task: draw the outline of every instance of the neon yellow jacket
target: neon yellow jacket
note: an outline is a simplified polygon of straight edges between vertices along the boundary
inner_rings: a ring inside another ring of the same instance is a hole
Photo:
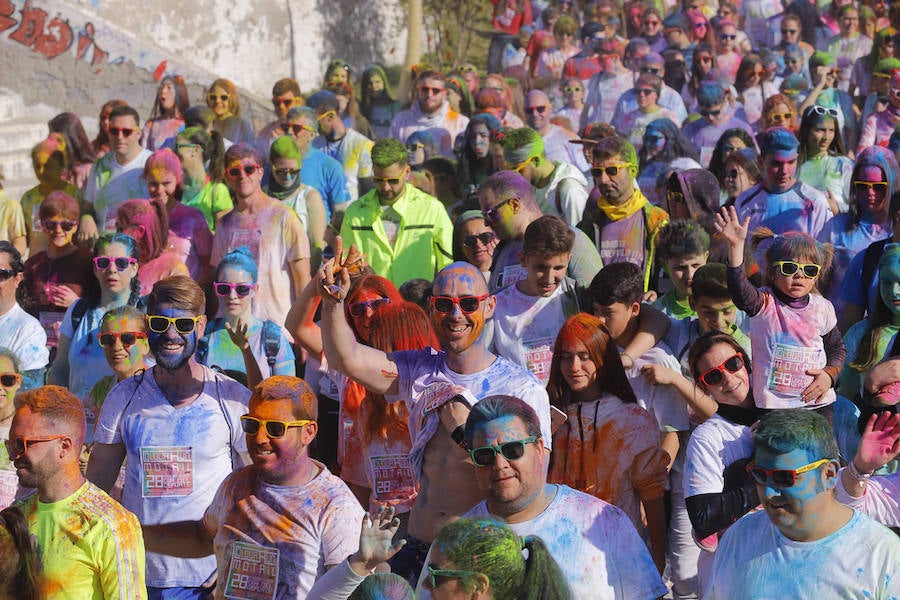
[[[452,225],[445,207],[438,199],[419,190],[407,183],[403,193],[395,202],[392,208],[402,217],[394,246],[390,246],[381,220],[382,210],[376,190],[372,190],[348,206],[341,229],[343,248],[349,248],[350,244],[356,244],[376,273],[390,280],[397,286],[410,279],[423,278],[432,281],[437,272],[452,261]]]

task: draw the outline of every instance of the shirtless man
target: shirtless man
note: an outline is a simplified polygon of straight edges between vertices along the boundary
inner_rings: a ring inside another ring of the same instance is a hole
[[[485,397],[498,394],[513,395],[526,401],[538,414],[544,439],[551,439],[549,402],[545,390],[528,371],[488,351],[482,335],[485,323],[493,314],[496,299],[489,294],[483,275],[472,264],[456,262],[440,271],[434,281],[429,315],[444,351],[429,349],[388,354],[358,343],[345,319],[341,303],[349,287],[349,274],[340,266],[326,265],[319,273],[323,297],[321,322],[325,354],[329,364],[375,393],[383,394],[389,402],[405,401],[409,410],[409,425],[413,446],[410,454],[420,482],[420,492],[411,510],[406,548],[392,561],[392,570],[415,582],[430,544],[439,528],[449,519],[459,516],[485,498],[476,483],[464,446],[463,431],[469,407]]]

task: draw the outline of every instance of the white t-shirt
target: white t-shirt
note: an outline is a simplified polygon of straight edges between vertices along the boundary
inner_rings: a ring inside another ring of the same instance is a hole
[[[731,422],[716,414],[695,429],[692,434],[687,446],[684,468],[684,494],[686,498],[702,494],[721,493],[724,489],[724,471],[727,466],[737,461],[751,456],[755,447],[749,427]]]
[[[545,385],[549,377],[550,366],[555,339],[566,318],[577,311],[575,304],[564,292],[560,284],[550,297],[530,296],[518,290],[515,283],[496,293],[497,302],[492,320],[493,324],[492,351],[527,369]]]
[[[519,536],[532,535],[540,537],[568,580],[575,600],[640,600],[660,597],[667,592],[646,546],[625,513],[613,505],[564,485],[557,485],[555,497],[546,510],[532,520],[507,524]],[[483,500],[463,516],[465,517],[491,517]],[[425,569],[417,587],[417,599],[427,599],[432,596],[422,586],[423,577],[429,572]]]
[[[85,200],[94,206],[96,224],[100,234],[116,232],[116,214],[119,207],[130,198],[148,198],[146,183],[143,177],[143,170],[146,162],[152,153],[148,150],[142,149],[135,158],[125,165],[119,164],[114,152],[110,152],[95,162],[90,172],[85,189]]]
[[[278,486],[265,483],[257,477],[252,466],[235,472],[223,482],[203,517],[203,525],[214,538],[215,557],[218,564],[218,581],[215,598],[223,599],[227,587],[234,589],[248,582],[261,584],[260,589],[270,585],[274,590],[269,596],[251,595],[231,597],[288,599],[305,600],[315,580],[325,572],[326,566],[337,565],[357,550],[363,509],[345,483],[330,473],[323,464],[313,461],[321,472],[303,486]],[[256,570],[257,576],[244,578],[240,575]],[[263,555],[267,558],[252,565],[258,555]],[[240,550],[243,560],[235,557],[235,550]],[[267,570],[258,569],[258,563],[266,564]]]
[[[418,438],[424,427],[426,418],[437,419],[437,412],[422,413],[429,395],[425,390],[430,386],[453,384],[467,388],[478,401],[491,395],[505,394],[521,399],[534,409],[541,425],[541,432],[546,444],[552,439],[549,398],[545,389],[528,371],[500,356],[487,368],[474,374],[460,374],[451,370],[445,363],[445,353],[429,349],[391,353],[389,357],[398,366],[398,394],[385,397],[390,402],[402,400],[406,402],[409,413],[410,436],[414,447],[419,447]]]
[[[726,600],[784,598],[858,599],[874,600],[900,597],[900,542],[894,533],[856,510],[848,523],[831,535],[813,542],[796,542],[784,536],[771,522],[765,512],[750,513],[739,520],[725,533],[717,549],[706,600]]]
[[[564,159],[560,161],[553,161],[556,165],[549,182],[545,187],[535,189],[536,200],[543,213],[559,216],[571,226],[577,226],[581,221],[588,198],[588,183],[582,172],[575,166],[585,162],[580,150],[581,146],[570,144],[566,141],[566,145],[578,149],[578,155],[581,159],[581,163]]]
[[[49,352],[46,345],[47,341],[46,332],[38,320],[23,310],[16,302],[7,313],[0,316],[0,346],[11,350],[19,362],[20,370],[25,371],[44,368],[48,364]]]
[[[95,441],[104,444],[124,444],[127,454],[122,504],[137,516],[142,524],[148,525],[201,518],[223,480],[236,468],[243,466],[237,453],[246,454],[246,440],[239,422],[241,415],[246,414],[250,391],[230,378],[204,367],[205,381],[201,394],[187,406],[175,408],[169,403],[156,383],[151,369],[117,384],[109,393],[102,407],[94,437]],[[216,569],[214,558],[184,559],[148,552],[146,562],[146,585],[156,587],[198,586]],[[229,415],[226,423],[223,407]]]
[[[873,477],[868,480],[864,495],[857,498],[850,496],[843,484],[842,476],[838,476],[837,493],[837,498],[840,502],[860,511],[864,514],[889,527],[900,527],[900,505],[898,501],[900,497],[900,471],[886,475]]]
[[[639,405],[650,412],[656,419],[659,425],[660,431],[668,432],[689,430],[690,424],[686,404],[674,388],[668,385],[651,385],[641,373],[641,368],[647,364],[657,364],[671,369],[677,372],[681,370],[678,362],[665,344],[658,344],[633,361],[634,365],[626,372],[637,399]]]

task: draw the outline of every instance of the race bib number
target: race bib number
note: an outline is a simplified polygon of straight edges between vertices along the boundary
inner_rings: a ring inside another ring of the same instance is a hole
[[[107,208],[104,215],[103,226],[103,231],[100,233],[115,233],[117,230],[117,211],[110,208]]]
[[[399,455],[387,455],[371,456],[370,461],[373,477],[375,496],[376,500],[385,502],[409,500],[416,492],[416,480],[411,461],[407,455],[397,454]]]
[[[426,415],[437,409],[448,401],[453,397],[464,391],[464,388],[452,384],[448,382],[437,382],[427,386],[421,394],[422,414]]]
[[[279,549],[271,548],[243,542],[235,541],[232,546],[232,551],[224,591],[224,596],[230,599],[245,600],[273,600],[277,589],[279,568]]]
[[[10,506],[15,500],[18,487],[18,477],[14,471],[0,470],[0,510]]]
[[[502,272],[500,284],[501,287],[506,287],[525,279],[527,275],[527,271],[522,265],[512,265],[504,268]]]
[[[814,348],[802,347],[785,344],[777,343],[772,356],[772,365],[767,388],[774,392],[789,395],[799,396],[805,388],[811,384],[814,378],[806,374],[806,370],[815,367],[818,363],[819,350]]]
[[[41,325],[45,331],[47,338],[47,347],[58,347],[60,325],[64,317],[65,313],[52,311],[41,311],[39,314],[39,320]]]
[[[257,261],[259,260],[259,251],[261,231],[257,230],[243,229],[237,229],[232,232],[230,249],[237,248],[241,246],[245,246],[249,248],[252,254]]]
[[[550,367],[552,356],[552,348],[554,340],[551,337],[537,340],[524,340],[526,368],[542,382],[546,382],[549,378]]]
[[[146,498],[151,497],[181,497],[189,495],[193,490],[193,464],[191,447],[142,447],[140,451],[142,475],[142,496]]]

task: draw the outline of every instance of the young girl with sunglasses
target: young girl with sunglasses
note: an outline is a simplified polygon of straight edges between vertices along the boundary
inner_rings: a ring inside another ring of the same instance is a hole
[[[217,367],[239,381],[243,379],[250,388],[272,375],[296,375],[295,359],[290,340],[281,326],[272,321],[261,319],[253,315],[252,308],[258,277],[258,269],[249,248],[242,246],[226,254],[216,269],[213,286],[223,317],[210,322],[202,341],[198,343],[198,363]]]
[[[93,385],[104,376],[113,374],[98,342],[101,318],[107,311],[120,306],[138,306],[141,298],[138,271],[139,247],[132,237],[122,234],[108,234],[100,237],[94,245],[93,260],[93,273],[95,281],[84,290],[81,299],[70,305],[61,322],[58,352],[49,372],[48,383],[65,386],[84,401],[88,398]]]
[[[50,193],[41,203],[38,214],[41,225],[49,244],[46,250],[37,253],[25,262],[23,286],[30,303],[29,312],[40,320],[47,334],[49,347],[55,348],[59,339],[59,327],[67,308],[82,296],[86,288],[92,284],[90,250],[78,247],[73,241],[77,230],[79,214],[79,205],[75,199],[61,190]]]
[[[799,142],[797,179],[809,185],[825,192],[833,208],[837,208],[838,213],[846,213],[849,205],[844,199],[849,197],[850,181],[850,174],[853,169],[853,161],[845,154],[842,135],[835,109],[814,105],[807,108],[802,115],[798,136]]]
[[[4,347],[0,347],[0,481],[3,485],[0,489],[0,507],[9,506],[15,499],[15,491],[18,485],[15,468],[10,460],[6,450],[2,444],[9,439],[9,429],[15,412],[14,399],[22,384],[23,378],[20,372],[19,361],[14,352]]]
[[[582,312],[569,318],[562,327],[555,341],[547,388],[551,404],[566,413],[568,419],[555,433],[548,482],[565,484],[614,504],[628,514],[637,530],[649,538],[654,561],[661,570],[665,562],[666,528],[663,498],[667,480],[668,455],[660,447],[659,425],[651,414],[639,406],[620,359],[617,348],[606,329],[596,317]]]
[[[762,227],[753,232],[753,248],[767,240],[765,278],[769,286],[758,289],[748,280],[743,266],[745,240],[748,235],[749,216],[742,222],[733,206],[722,209],[716,219],[716,228],[729,245],[728,262],[728,286],[737,307],[749,316],[749,333],[755,365],[753,380],[756,407],[763,409],[802,408],[817,409],[831,420],[833,407],[836,397],[833,388],[846,354],[832,303],[814,290],[821,271],[828,271],[833,253],[830,244],[822,245],[806,234],[795,232],[777,235]]]
[[[132,306],[124,305],[109,310],[102,316],[97,342],[102,349],[107,363],[114,372],[99,379],[92,388],[85,404],[87,425],[85,444],[89,446],[92,442],[96,418],[99,414],[106,396],[115,384],[135,375],[152,364],[147,337],[147,326],[146,317],[143,311]]]

